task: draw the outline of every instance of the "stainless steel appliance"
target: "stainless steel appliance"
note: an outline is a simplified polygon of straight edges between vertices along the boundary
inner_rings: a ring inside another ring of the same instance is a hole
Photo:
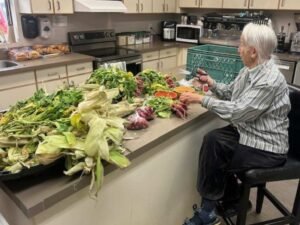
[[[165,41],[175,41],[176,26],[177,22],[173,21],[163,21],[161,22],[162,34],[162,40]]]
[[[291,34],[291,43],[290,52],[299,53],[300,53],[300,14],[297,14],[297,12],[294,16],[295,21],[297,29],[297,32]]]
[[[142,56],[138,51],[117,46],[116,37],[114,30],[98,30],[96,31],[92,31],[68,32],[68,38],[71,51],[95,57],[93,63],[94,69],[101,67],[106,63],[126,62],[126,69],[134,74],[141,72],[142,66]]]
[[[275,60],[275,64],[276,64],[283,75],[285,76],[287,83],[291,84],[293,83],[294,75],[296,64],[296,62],[292,61],[279,60]]]
[[[203,35],[203,26],[197,25],[179,24],[177,24],[176,27],[176,41],[182,42],[193,43],[199,43],[200,39]]]
[[[297,64],[294,76],[293,83],[295,85],[299,86],[300,88],[300,62],[297,62]]]

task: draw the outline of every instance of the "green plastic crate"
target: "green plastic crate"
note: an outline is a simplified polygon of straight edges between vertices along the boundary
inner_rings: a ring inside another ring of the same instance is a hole
[[[218,82],[225,83],[227,84],[233,81],[238,74],[240,69],[244,67],[243,63],[238,53],[237,48],[218,45],[202,45],[198,46],[192,47],[188,49],[187,58],[187,62],[186,69],[192,73],[185,78],[189,80],[196,75],[197,68],[201,68],[208,72],[210,76]]]

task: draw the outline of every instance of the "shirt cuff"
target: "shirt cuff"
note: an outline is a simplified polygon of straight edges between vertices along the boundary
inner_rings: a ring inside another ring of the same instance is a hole
[[[210,108],[210,103],[212,99],[212,97],[208,96],[204,96],[203,100],[202,101],[202,106],[208,109]]]

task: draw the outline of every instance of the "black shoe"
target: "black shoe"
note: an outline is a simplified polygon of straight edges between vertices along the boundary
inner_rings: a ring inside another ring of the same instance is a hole
[[[225,217],[232,217],[237,215],[238,214],[239,202],[240,201],[230,201],[224,202],[226,201],[221,201],[219,202],[218,202],[216,207],[218,215]],[[248,201],[247,212],[249,212],[251,210],[252,206],[252,204],[250,200]]]
[[[197,208],[197,204],[193,206],[194,212],[194,214],[192,218],[188,219],[186,219],[183,225],[221,225],[220,219],[219,219],[214,210],[212,212],[208,212],[204,210],[201,208]]]

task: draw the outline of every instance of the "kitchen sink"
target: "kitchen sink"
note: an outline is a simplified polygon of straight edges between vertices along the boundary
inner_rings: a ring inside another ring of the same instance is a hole
[[[12,61],[6,60],[0,60],[0,71],[10,69],[14,69],[12,68],[17,67],[20,65],[17,63]]]

